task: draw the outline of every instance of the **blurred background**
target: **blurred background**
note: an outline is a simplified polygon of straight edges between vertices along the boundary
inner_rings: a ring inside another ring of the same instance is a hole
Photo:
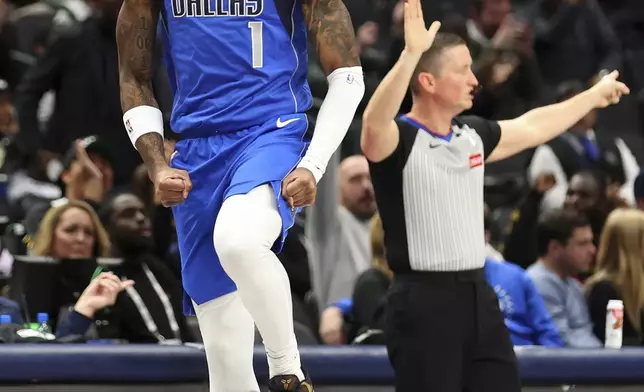
[[[197,322],[181,312],[181,268],[171,210],[159,205],[144,167],[122,127],[114,24],[122,0],[0,0],[0,343],[0,390],[146,390],[205,391],[207,375]],[[482,86],[469,113],[496,120],[513,118],[535,107],[568,99],[593,85],[606,73],[616,69],[632,91],[619,105],[590,113],[560,137],[510,159],[487,165],[485,183],[487,256],[486,275],[497,294],[520,359],[522,375],[528,386],[550,385],[549,390],[644,390],[644,302],[644,176],[639,174],[644,152],[644,2],[633,0],[423,0],[425,21],[442,20],[442,30],[462,36],[474,58],[474,71]],[[355,27],[365,74],[366,94],[348,133],[319,186],[318,201],[301,214],[280,256],[292,284],[296,335],[303,348],[303,358],[322,391],[393,391],[381,326],[390,279],[368,165],[359,148],[362,112],[371,94],[402,51],[403,0],[345,0]],[[168,125],[173,97],[163,64],[158,60],[153,86],[166,120],[166,155],[171,156],[176,138]],[[608,301],[618,299],[624,304],[623,350],[605,349]],[[328,86],[313,49],[309,52],[309,80],[315,103],[309,114],[313,123]],[[103,270],[137,283],[111,299],[92,278]],[[258,377],[267,377],[260,345],[257,358]],[[411,108],[408,96],[400,113]]]

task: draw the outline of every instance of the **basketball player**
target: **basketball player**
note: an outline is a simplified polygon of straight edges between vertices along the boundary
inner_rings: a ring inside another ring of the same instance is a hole
[[[486,281],[484,272],[485,254],[483,191],[484,163],[509,157],[527,148],[537,146],[562,133],[591,110],[619,102],[621,95],[629,93],[628,87],[617,80],[617,72],[611,73],[590,89],[564,102],[535,109],[515,119],[495,122],[472,116],[458,116],[472,106],[472,96],[479,83],[471,70],[472,59],[464,41],[453,34],[438,34],[439,23],[435,22],[427,31],[419,0],[408,0],[404,6],[404,33],[406,46],[399,59],[374,93],[364,113],[361,146],[370,163],[370,171],[385,234],[388,264],[394,274],[386,309],[385,332],[389,356],[395,371],[396,391],[485,392],[519,392],[521,388],[515,354],[495,293]],[[399,109],[410,82],[413,100],[411,112],[398,118]]]
[[[332,154],[342,141],[365,90],[353,29],[348,12],[339,0],[125,0],[117,23],[121,92],[125,128],[147,167],[163,205],[173,207],[180,247],[183,286],[187,294],[184,310],[197,315],[208,359],[211,392],[260,391],[252,367],[255,322],[266,348],[270,371],[269,390],[312,392],[311,381],[302,369],[293,328],[290,288],[287,274],[274,253],[280,250],[298,209],[314,202],[318,183]],[[170,127],[182,137],[169,163],[163,155],[163,122],[150,83],[158,19],[171,83],[176,91]],[[313,138],[307,138],[307,111],[313,102],[307,80],[307,34],[315,48],[329,82],[328,94],[319,112]]]

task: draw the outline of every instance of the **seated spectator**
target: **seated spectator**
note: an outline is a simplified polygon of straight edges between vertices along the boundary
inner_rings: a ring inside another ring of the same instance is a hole
[[[598,112],[594,109],[577,122],[565,133],[536,149],[529,165],[527,173],[529,182],[534,184],[541,174],[553,174],[556,179],[556,185],[545,194],[542,204],[544,210],[561,208],[564,202],[569,183],[575,173],[585,170],[598,171],[604,177],[608,178],[610,183],[615,189],[615,193],[631,205],[634,204],[632,192],[633,183],[639,170],[639,166],[632,152],[623,139],[615,137],[612,132],[596,131],[595,126]],[[583,92],[586,86],[579,82],[562,83],[559,101],[563,101]]]
[[[55,207],[50,208],[46,213],[38,228],[35,237],[27,244],[31,254],[35,256],[46,256],[61,259],[88,259],[101,256],[109,256],[110,244],[108,235],[91,206],[82,201],[64,200]],[[82,290],[89,282],[89,276],[75,275],[70,277],[70,287],[79,288],[66,298],[59,298],[63,317],[66,309],[70,309],[79,298]],[[59,321],[58,314],[51,314],[50,319],[54,328]]]
[[[364,156],[354,155],[344,159],[337,168],[331,163],[318,190],[315,204],[307,210],[306,235],[311,244],[309,256],[312,273],[314,290],[318,301],[325,306],[351,295],[356,278],[364,271],[370,267],[371,257],[369,242],[369,229],[370,220],[376,212],[376,204],[367,160]]]
[[[593,234],[588,221],[581,216],[571,211],[553,210],[544,215],[539,221],[537,228],[537,247],[539,258],[527,271],[544,301],[546,307],[566,346],[579,348],[584,347],[600,347],[601,343],[593,333],[593,326],[589,316],[583,288],[580,282],[573,277],[588,270],[595,255],[595,247],[593,243]]]
[[[381,217],[377,213],[371,221],[371,231],[370,236],[371,240],[372,262],[372,267],[360,274],[356,281],[352,297],[353,303],[353,319],[355,335],[366,329],[374,329],[383,330],[384,326],[384,309],[386,302],[386,296],[393,278],[393,273],[389,267],[385,256],[384,239],[384,233]],[[349,336],[352,340],[354,336]]]
[[[115,304],[117,297],[121,292],[134,284],[133,280],[125,280],[123,281],[111,272],[103,272],[93,279],[82,293],[74,306],[73,311],[68,314],[60,323],[56,331],[56,337],[60,338],[73,335],[85,335],[90,324],[86,320],[91,320],[96,312]]]
[[[113,191],[114,179],[113,167],[115,162],[114,153],[106,141],[95,136],[88,136],[73,143],[68,150],[62,160],[62,171],[58,179],[64,190],[64,200],[77,200],[84,201],[95,209],[99,211],[102,201]],[[51,205],[55,205],[59,201],[42,200],[37,202],[33,202],[30,208],[26,211],[25,226],[28,233],[33,233],[35,229]]]
[[[386,262],[384,247],[384,233],[380,216],[376,213],[371,220],[370,237],[372,257],[372,266],[358,276],[353,289],[353,296],[339,301],[330,306],[322,313],[320,325],[320,335],[324,344],[343,344],[357,335],[360,330],[373,328],[382,329],[383,308],[386,295],[393,276]],[[350,324],[344,321],[345,316],[351,319]]]
[[[593,234],[593,242],[596,247],[601,234],[608,213],[614,208],[614,199],[609,199],[607,185],[603,177],[592,171],[582,171],[573,175],[569,183],[565,197],[563,208],[583,216],[587,219]]]
[[[74,335],[85,335],[89,325],[85,320],[91,319],[96,312],[106,307],[114,304],[119,293],[134,284],[132,280],[122,281],[111,272],[102,273],[92,280],[80,296],[73,309],[60,323],[55,332],[57,338],[62,338]],[[0,314],[7,314],[11,316],[12,323],[22,325],[24,321],[21,310],[18,304],[6,298],[0,297]]]
[[[542,299],[531,279],[523,269],[513,264],[495,260],[487,259],[485,265],[485,271],[486,279],[499,298],[499,306],[504,316],[505,322],[515,346],[532,345],[558,347],[562,347],[564,344],[546,309]]]
[[[624,304],[623,345],[640,345],[644,343],[642,332],[644,321],[644,212],[628,209],[617,209],[610,214],[602,234],[598,252],[596,273],[587,281],[587,297],[590,316],[594,326],[593,332],[601,342],[605,340],[605,330],[607,306],[609,300],[622,300]]]
[[[95,212],[87,203],[80,201],[66,200],[59,205],[48,210],[38,228],[37,232],[30,245],[32,249],[31,253],[36,256],[48,256],[61,259],[77,258],[82,259],[100,256],[108,256],[110,251],[110,241],[108,235]]]
[[[193,341],[182,308],[182,291],[180,283],[165,264],[154,255],[154,247],[152,236],[150,219],[146,214],[143,202],[133,194],[123,193],[105,203],[100,214],[112,241],[112,256],[122,258],[124,263],[111,269],[114,274],[124,279],[134,279],[136,286],[129,287],[118,297],[114,306],[106,309],[95,315],[98,333],[101,338],[123,339],[133,343],[173,341]]]

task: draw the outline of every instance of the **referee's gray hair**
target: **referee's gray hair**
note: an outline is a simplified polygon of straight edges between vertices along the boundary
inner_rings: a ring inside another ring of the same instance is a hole
[[[410,86],[412,93],[414,94],[419,92],[420,88],[418,77],[420,73],[427,72],[437,75],[440,71],[440,59],[443,51],[452,47],[463,45],[467,45],[464,39],[457,35],[452,33],[444,33],[438,32],[432,45],[428,50],[424,52],[415,69],[412,78]]]

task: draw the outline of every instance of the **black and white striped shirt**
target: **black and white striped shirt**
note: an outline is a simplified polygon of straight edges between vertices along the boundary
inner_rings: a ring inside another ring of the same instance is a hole
[[[376,163],[370,162],[370,169],[377,202],[385,233],[385,244],[389,266],[396,273],[407,272],[411,270],[428,271],[450,271],[483,268],[485,258],[483,180],[484,182],[484,161],[498,144],[501,132],[498,123],[471,116],[456,117],[452,124],[452,132],[446,136],[436,134],[409,117],[403,116],[397,120],[400,133],[399,143],[395,151],[383,161]]]

